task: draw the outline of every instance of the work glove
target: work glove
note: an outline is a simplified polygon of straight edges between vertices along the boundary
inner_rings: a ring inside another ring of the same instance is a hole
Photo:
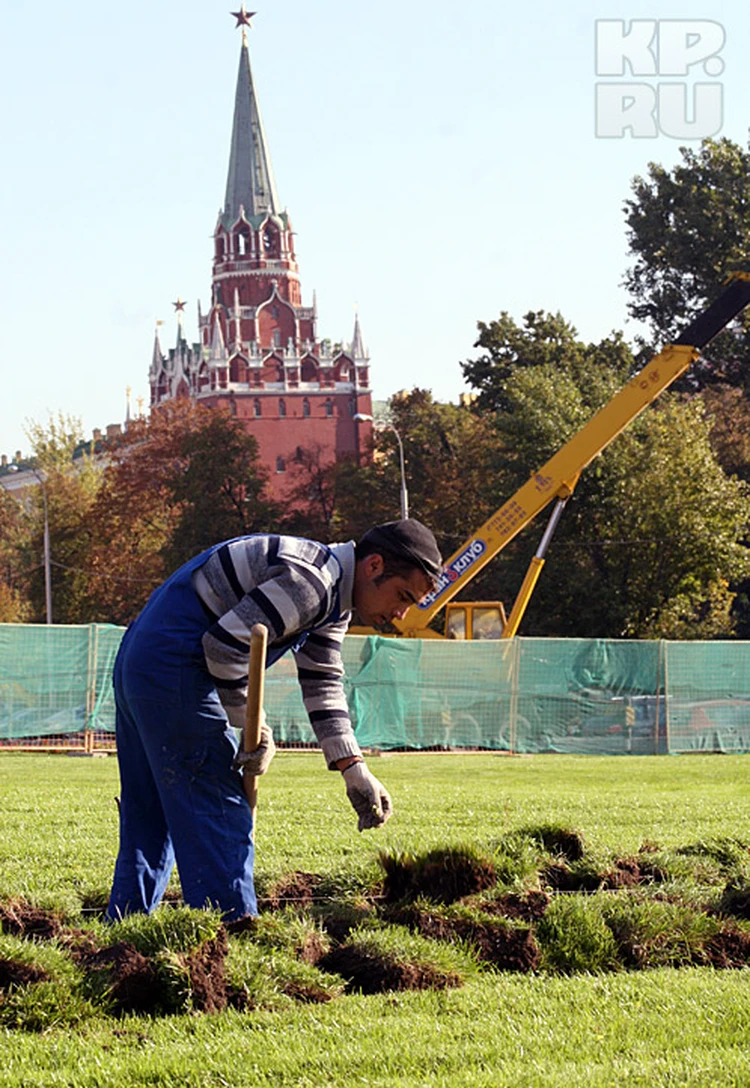
[[[342,772],[345,780],[347,796],[358,816],[358,831],[382,826],[392,815],[392,803],[389,794],[379,781],[370,772],[365,763],[360,761],[352,764]]]
[[[233,762],[233,769],[242,771],[254,777],[262,776],[267,770],[275,754],[276,748],[271,729],[265,721],[261,726],[261,739],[259,747],[254,751],[246,753],[241,746]]]

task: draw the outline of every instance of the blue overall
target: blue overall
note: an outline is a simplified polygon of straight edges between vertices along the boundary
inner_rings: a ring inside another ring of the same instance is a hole
[[[156,590],[124,636],[114,666],[117,753],[121,780],[120,815],[120,843],[107,915],[112,920],[132,912],[150,912],[160,903],[176,860],[185,903],[193,907],[216,906],[229,920],[258,914],[253,878],[252,819],[239,772],[231,768],[238,746],[237,733],[229,724],[205,661],[201,639],[214,620],[209,618],[191,585],[191,576],[222,543],[186,563]],[[307,632],[268,647],[267,665],[305,642]],[[330,623],[339,617],[338,593],[333,612],[323,622]]]

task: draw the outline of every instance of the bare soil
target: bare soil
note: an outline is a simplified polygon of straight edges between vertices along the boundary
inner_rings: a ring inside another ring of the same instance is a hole
[[[439,971],[428,964],[399,962],[377,955],[356,945],[345,945],[331,951],[320,961],[319,966],[327,971],[339,974],[345,980],[347,990],[367,994],[373,994],[391,991],[442,989],[461,986],[461,979],[457,973]]]
[[[707,942],[704,950],[710,964],[715,968],[726,969],[746,967],[750,961],[750,934],[731,926],[725,926],[721,932]]]
[[[428,939],[447,941],[464,940],[473,944],[480,959],[494,965],[500,970],[530,972],[538,968],[541,956],[539,947],[530,928],[526,926],[514,926],[500,920],[495,923],[464,918],[458,919],[448,918],[430,911],[412,911],[403,919],[415,930]]]
[[[267,909],[280,909],[287,905],[291,905],[301,908],[306,908],[312,905],[318,890],[322,882],[322,877],[318,874],[301,871],[293,871],[283,876],[269,888],[268,895],[259,901],[259,907]]]
[[[103,973],[106,977],[104,985],[117,1013],[134,1012],[148,1014],[163,1011],[157,974],[153,963],[128,942],[121,942],[109,947],[92,952],[87,952],[80,960],[87,971],[93,974]]]
[[[508,893],[486,901],[475,900],[470,898],[465,900],[465,904],[491,914],[497,914],[509,919],[516,919],[528,922],[538,921],[544,914],[551,900],[550,895],[543,891],[536,891],[532,890],[523,894]]]
[[[414,899],[423,896],[436,902],[448,904],[495,886],[497,878],[495,868],[490,860],[451,850],[442,851],[436,850],[426,857],[417,861],[388,859],[384,862],[385,874],[383,885],[384,900],[388,903]]]
[[[43,981],[49,978],[49,974],[40,967],[10,959],[0,957],[0,991],[8,989],[12,986],[21,986]]]
[[[0,903],[0,930],[13,936],[38,938],[44,940],[52,939],[60,935],[64,928],[63,920],[58,912],[35,907],[20,898],[14,898]]]

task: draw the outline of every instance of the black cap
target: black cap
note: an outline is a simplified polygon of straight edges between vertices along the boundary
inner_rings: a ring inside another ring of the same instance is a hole
[[[385,523],[377,526],[367,532],[360,543],[367,543],[375,550],[382,549],[392,555],[405,559],[423,571],[434,581],[439,577],[443,567],[443,561],[434,536],[430,529],[417,520],[409,519]]]

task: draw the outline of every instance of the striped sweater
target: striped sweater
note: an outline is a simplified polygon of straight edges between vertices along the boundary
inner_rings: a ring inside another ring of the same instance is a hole
[[[352,729],[342,681],[344,671],[340,647],[351,618],[355,558],[353,542],[326,546],[290,536],[253,535],[222,544],[192,576],[192,585],[213,622],[202,638],[207,666],[231,725],[243,727],[247,694],[250,630],[256,622],[267,626],[270,661],[289,649],[294,653],[303,698],[309,719],[330,768],[341,758],[361,752]]]

